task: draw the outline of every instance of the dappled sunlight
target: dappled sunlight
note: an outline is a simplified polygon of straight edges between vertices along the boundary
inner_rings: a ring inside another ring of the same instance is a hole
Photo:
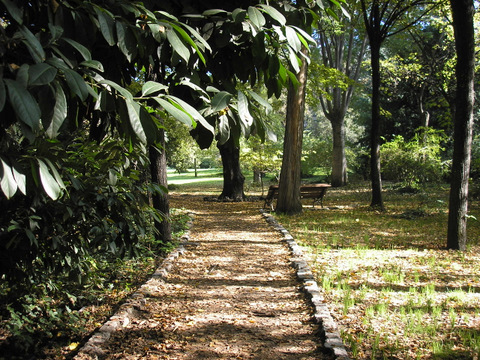
[[[376,212],[369,209],[368,203],[347,208],[348,204],[359,204],[356,192],[352,190],[337,190],[329,200],[328,208],[321,211],[308,211],[294,217],[278,216],[279,220],[305,248],[316,277],[334,317],[341,326],[342,336],[355,359],[386,358],[411,358],[428,359],[439,353],[445,352],[452,354],[450,358],[469,358],[480,350],[480,249],[478,245],[480,238],[480,223],[472,217],[468,224],[469,252],[460,252],[443,250],[446,245],[447,213],[447,187],[436,187],[433,191],[411,195],[402,195],[392,191],[386,191],[386,212]],[[472,203],[469,213],[476,218],[480,213],[478,204]]]

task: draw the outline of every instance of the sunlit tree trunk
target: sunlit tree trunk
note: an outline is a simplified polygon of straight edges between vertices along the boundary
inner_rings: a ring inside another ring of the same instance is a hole
[[[456,74],[457,81],[456,108],[454,119],[454,150],[452,168],[452,177],[450,193],[447,244],[448,249],[466,250],[467,240],[468,183],[470,172],[470,165],[472,140],[474,94],[475,58],[475,47],[473,17],[474,13],[474,4],[472,0],[451,0],[457,57]]]
[[[307,64],[304,60],[297,76],[299,84],[297,88],[292,84],[289,87],[287,99],[287,106],[286,123],[282,164],[279,186],[279,192],[276,211],[279,213],[285,213],[290,215],[302,212],[302,206],[300,198],[301,172],[301,160],[303,137],[304,123],[305,95],[307,76]],[[308,49],[301,49],[306,54]]]

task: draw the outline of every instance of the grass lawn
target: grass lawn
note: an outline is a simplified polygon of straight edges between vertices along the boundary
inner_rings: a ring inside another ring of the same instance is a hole
[[[353,185],[345,188],[329,190],[324,201],[325,209],[311,210],[306,206],[302,215],[276,217],[309,252],[311,264],[333,316],[339,324],[344,341],[353,359],[477,359],[480,351],[480,223],[480,208],[475,200],[470,202],[470,219],[468,224],[469,250],[465,253],[444,250],[446,243],[448,200],[448,185],[436,186],[417,194],[401,194],[391,188],[384,192],[387,212],[375,212],[369,208],[370,191],[368,186]]]

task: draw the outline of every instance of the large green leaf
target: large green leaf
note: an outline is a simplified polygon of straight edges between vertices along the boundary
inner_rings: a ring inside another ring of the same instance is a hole
[[[287,26],[286,25],[285,30],[287,41],[291,48],[295,50],[296,52],[300,52],[302,45],[302,44],[297,34],[297,32],[291,27]]]
[[[233,96],[229,93],[225,91],[220,91],[214,96],[211,102],[212,111],[215,112],[221,111],[227,107],[232,97]]]
[[[26,195],[26,175],[22,173],[20,173],[13,165],[12,168],[12,172],[14,176],[15,180],[19,190],[25,195]]]
[[[25,39],[24,42],[27,47],[29,52],[36,63],[40,63],[44,61],[46,56],[43,48],[40,42],[30,30],[23,25],[19,27],[19,31]]]
[[[175,30],[173,28],[167,31],[167,38],[171,45],[173,50],[183,59],[187,62],[189,61],[190,56],[190,52],[189,50],[178,36]]]
[[[227,142],[230,137],[230,128],[228,118],[226,115],[222,115],[219,117],[218,130],[218,141],[220,145],[221,145]]]
[[[181,27],[174,24],[171,24],[173,29],[179,33],[180,34],[184,41],[191,45],[195,50],[198,56],[205,65],[206,61],[202,53],[197,45],[187,33]]]
[[[1,0],[1,1],[5,6],[7,10],[15,21],[22,26],[23,22],[23,12],[13,1],[9,0]]]
[[[248,127],[250,127],[253,123],[253,118],[249,112],[248,101],[247,97],[240,91],[238,91],[238,113],[240,118],[244,124]]]
[[[117,44],[120,49],[130,63],[134,59],[138,52],[138,44],[134,36],[131,31],[127,25],[120,21],[116,21],[117,40]]]
[[[142,143],[147,143],[147,137],[140,118],[140,105],[136,102],[131,99],[125,99],[125,105],[126,103],[130,123],[135,133]]]
[[[251,21],[258,29],[263,27],[264,26],[266,22],[265,18],[261,12],[255,7],[251,6],[249,6],[247,12],[248,10],[248,16]]]
[[[7,87],[10,101],[16,113],[20,120],[31,128],[35,132],[39,130],[40,126],[40,122],[41,112],[39,107],[36,101],[32,95],[23,87],[16,81],[9,79],[3,79]]]
[[[151,81],[147,81],[142,87],[142,97],[150,95],[157,92],[163,91],[168,89],[168,86],[162,84],[157,82]]]
[[[39,166],[39,170],[40,180],[43,188],[49,197],[53,200],[58,199],[62,193],[62,190],[59,184],[56,180],[54,176],[50,173],[49,168],[42,160],[38,159],[37,160]]]
[[[108,12],[101,8],[97,7],[96,6],[95,10],[99,22],[100,30],[103,36],[109,45],[112,46],[116,44],[115,35],[115,22],[113,16]]]
[[[118,84],[112,81],[108,80],[103,80],[98,83],[108,85],[107,88],[110,87],[114,88],[114,89],[124,97],[129,100],[133,100],[133,96],[129,91]]]
[[[272,111],[273,109],[270,103],[259,95],[253,91],[248,91],[249,94],[261,105],[268,111]]]
[[[282,26],[286,24],[286,20],[285,16],[278,11],[278,10],[271,6],[270,5],[260,4],[259,6],[269,15],[275,20],[282,25]]]
[[[33,65],[28,68],[28,83],[30,86],[45,85],[50,83],[54,80],[57,73],[57,69],[45,63],[40,63],[42,64],[37,64]]]
[[[297,56],[294,49],[293,49],[289,46],[288,45],[289,54],[289,58],[290,64],[296,73],[299,73],[300,69],[300,65],[301,60]]]
[[[178,105],[176,106],[168,101],[159,97],[155,97],[154,100],[166,111],[172,116],[176,119],[182,122],[191,128],[194,124],[194,120],[191,116],[181,109]]]
[[[55,138],[58,134],[59,130],[63,124],[67,116],[68,108],[66,97],[62,88],[59,84],[55,84],[55,105],[51,121],[49,126],[46,130],[46,133],[49,138]]]
[[[63,38],[63,40],[69,44],[80,53],[84,60],[89,61],[87,60],[92,60],[92,57],[90,51],[84,46],[76,41],[73,40],[68,38]]]
[[[69,69],[64,69],[63,71],[68,85],[72,92],[78,96],[84,102],[88,96],[90,92],[89,91],[88,86],[80,74],[73,70]]]
[[[100,61],[94,60],[86,60],[88,61],[84,61],[79,64],[81,66],[87,67],[95,70],[99,72],[104,72],[104,68],[102,63]]]
[[[175,102],[191,116],[192,116],[195,121],[199,122],[202,126],[213,134],[215,131],[214,127],[201,115],[199,111],[198,111],[193,107],[189,104],[182,100],[176,97],[172,96],[167,96],[167,98]]]
[[[12,169],[3,159],[0,159],[2,164],[2,175],[0,183],[0,186],[7,199],[10,199],[16,192],[18,188],[18,187],[13,174]]]

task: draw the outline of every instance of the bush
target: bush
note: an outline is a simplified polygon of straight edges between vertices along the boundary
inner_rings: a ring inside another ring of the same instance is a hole
[[[411,141],[406,141],[401,135],[395,136],[393,140],[382,145],[381,148],[381,159],[382,177],[386,180],[388,180],[402,183],[404,188],[417,189],[419,184],[439,181],[443,179],[447,171],[447,163],[442,161],[441,156],[443,149],[441,144],[444,139],[443,133],[432,129],[420,129]]]

